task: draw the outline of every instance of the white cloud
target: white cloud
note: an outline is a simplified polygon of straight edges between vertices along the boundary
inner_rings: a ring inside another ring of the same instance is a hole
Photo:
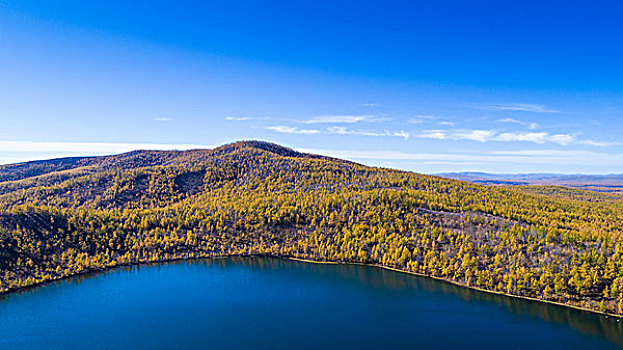
[[[351,130],[344,127],[333,126],[326,129],[326,133],[329,134],[351,135],[370,136],[378,137],[385,136],[390,136],[401,137],[407,140],[410,136],[409,134],[403,130],[396,132],[385,131],[383,132],[366,131],[358,130]]]
[[[326,116],[319,116],[311,118],[312,119],[302,121],[302,123],[309,124],[329,124],[342,123],[349,124],[361,122],[374,122],[384,120],[372,115],[330,115]]]
[[[502,133],[496,137],[496,141],[500,141],[511,142],[515,141],[520,142],[520,141],[525,142],[532,142],[540,144],[544,144],[547,140],[548,134],[544,132],[539,133]]]
[[[439,116],[431,115],[427,115],[419,114],[421,115],[417,115],[413,118],[409,118],[406,123],[413,124],[421,124],[425,122],[433,120],[440,119],[440,117]]]
[[[426,138],[444,140],[448,138],[448,136],[444,131],[438,130],[428,130],[423,132],[423,133],[418,136],[421,138]]]
[[[235,117],[227,116],[225,119],[229,121],[247,121],[252,120],[255,118],[249,117]]]
[[[443,121],[439,122],[439,125],[446,126],[454,126],[455,124],[454,122],[446,121]]]
[[[547,133],[543,132],[526,132],[524,133],[503,133],[496,136],[494,140],[499,141],[520,141],[531,142],[539,144],[543,144],[549,142],[556,143],[562,145],[567,145],[575,141],[575,137],[571,135],[567,134],[559,134],[551,135]]]
[[[366,107],[380,107],[381,105],[377,103],[364,103],[363,106]]]
[[[606,147],[623,145],[623,143],[621,142],[598,141],[594,140],[586,139],[588,140],[581,140],[577,141],[578,144],[582,144],[591,146],[600,147]]]
[[[172,121],[172,119],[167,117],[158,117],[154,118],[155,121],[164,122],[168,122]]]
[[[577,139],[574,135],[562,133],[556,134],[552,134],[545,132],[522,131],[518,132],[500,132],[493,130],[480,129],[472,130],[441,130],[439,129],[427,130],[415,135],[403,130],[397,131],[384,131],[352,129],[339,125],[330,126],[324,129],[304,129],[281,125],[279,126],[270,126],[266,129],[282,133],[300,134],[354,135],[378,137],[387,136],[400,137],[408,140],[411,136],[424,139],[450,140],[459,141],[465,140],[483,143],[492,142],[528,142],[538,144],[544,144],[551,143],[563,146],[574,144],[601,147],[619,145],[622,143]],[[510,119],[503,122],[516,123],[524,123],[513,119]],[[536,127],[535,123],[531,123],[530,128],[532,129]]]
[[[509,123],[521,125],[526,126],[531,130],[537,129],[539,126],[539,124],[532,122],[534,123],[530,123],[518,120],[511,118],[506,118],[498,120],[498,122],[505,123]]]
[[[571,135],[567,134],[555,134],[557,135],[552,135],[547,137],[547,141],[560,144],[561,145],[567,145],[572,143],[575,141],[575,137]]]
[[[280,125],[278,126],[270,126],[266,127],[266,129],[281,133],[296,134],[319,134],[321,130],[311,129],[301,129],[294,127]]]
[[[470,140],[484,143],[493,141],[502,142],[530,142],[539,144],[552,143],[563,145],[567,145],[576,142],[574,135],[564,134],[558,134],[552,135],[545,132],[513,132],[501,133],[491,130],[457,130],[453,131],[435,130],[428,130],[417,136],[420,138],[426,138],[444,140]]]
[[[318,129],[302,129],[294,127],[279,125],[281,126],[272,126],[266,127],[266,129],[282,133],[297,134],[316,134],[339,135],[349,135],[368,136],[377,137],[388,136],[399,137],[407,139],[411,136],[403,130],[395,132],[385,131],[381,132],[364,130],[354,130],[339,126],[332,126],[322,130]]]
[[[398,132],[395,132],[391,135],[394,136],[401,137],[405,139],[405,140],[409,138],[410,136],[410,134],[409,133],[404,131],[405,130],[402,130]]]
[[[499,120],[499,122],[506,123],[511,123],[515,124],[524,125],[525,123],[521,121],[511,118],[506,118]]]
[[[352,134],[355,132],[350,131],[343,127],[333,126],[335,127],[331,127],[327,128],[327,132],[333,134],[341,134],[343,135],[348,134]],[[365,135],[368,136],[379,136],[376,134],[372,134],[374,135]]]
[[[517,103],[512,104],[475,104],[467,105],[467,107],[477,109],[493,111],[519,111],[539,113],[560,113],[560,111],[555,109],[548,108],[544,105]]]
[[[456,132],[452,134],[452,137],[459,140],[471,140],[481,142],[487,142],[492,140],[496,133],[490,130],[473,130],[466,132]]]
[[[452,131],[436,130],[427,130],[415,137],[444,140],[452,140],[456,141],[463,140],[468,140],[480,142],[489,142],[493,141],[500,142],[529,142],[539,144],[553,143],[565,146],[573,144],[600,147],[623,146],[623,142],[618,142],[598,141],[587,139],[577,139],[576,136],[569,134],[550,134],[546,132],[509,132],[501,133],[491,130],[456,130]]]

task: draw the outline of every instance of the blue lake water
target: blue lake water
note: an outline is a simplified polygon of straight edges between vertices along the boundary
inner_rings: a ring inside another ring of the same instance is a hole
[[[315,349],[319,348],[344,349],[612,349],[623,347],[623,324],[616,319],[542,303],[520,300],[474,291],[430,279],[372,267],[345,265],[324,265],[269,258],[229,258],[225,259],[170,263],[119,269],[70,279],[0,298],[0,349]]]

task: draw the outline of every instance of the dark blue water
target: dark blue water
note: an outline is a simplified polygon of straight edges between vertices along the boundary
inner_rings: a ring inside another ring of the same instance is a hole
[[[267,258],[232,258],[221,260],[183,262],[121,269],[72,279],[0,298],[0,349],[276,349],[350,348],[358,349],[608,349],[623,345],[623,325],[615,319],[541,303],[519,300],[473,291],[429,279],[372,267],[341,265],[322,265]]]

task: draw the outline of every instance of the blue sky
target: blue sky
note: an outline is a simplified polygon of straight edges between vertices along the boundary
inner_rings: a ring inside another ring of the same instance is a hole
[[[92,155],[116,153],[138,148],[173,149],[214,146],[242,139],[268,140],[303,150],[351,159],[362,163],[429,173],[452,171],[590,173],[623,173],[623,44],[622,6],[618,2],[478,1],[385,1],[381,2],[267,1],[0,1],[0,163],[73,155]]]

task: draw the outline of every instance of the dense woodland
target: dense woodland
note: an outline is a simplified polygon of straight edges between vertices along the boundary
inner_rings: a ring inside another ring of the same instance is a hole
[[[89,271],[121,265],[177,259],[257,254],[318,260],[376,264],[450,280],[468,286],[515,295],[537,298],[623,315],[623,198],[619,195],[583,191],[558,187],[487,187],[464,182],[394,170],[369,167],[337,159],[299,153],[273,144],[253,141],[235,143],[212,150],[172,151],[138,151],[115,156],[61,159],[0,166],[0,291],[4,292]]]

